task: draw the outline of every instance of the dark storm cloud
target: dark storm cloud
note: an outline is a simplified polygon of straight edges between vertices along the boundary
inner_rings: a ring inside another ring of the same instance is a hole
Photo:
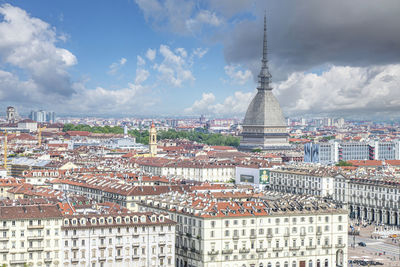
[[[256,73],[257,67],[254,67],[261,57],[262,35],[262,20],[264,7],[267,11],[268,37],[269,55],[271,66],[275,73],[275,78],[284,79],[287,74],[293,71],[305,71],[317,66],[325,64],[360,66],[395,63],[400,62],[400,1],[396,0],[371,1],[361,0],[348,1],[344,0],[330,1],[311,0],[281,1],[274,0],[269,2],[261,1],[254,5],[258,8],[253,10],[257,20],[244,20],[237,24],[232,31],[224,36],[225,52],[225,57],[228,63],[244,63]]]

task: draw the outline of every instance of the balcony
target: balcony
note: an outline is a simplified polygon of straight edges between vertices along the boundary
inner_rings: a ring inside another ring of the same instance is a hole
[[[243,249],[239,249],[239,253],[244,254],[245,253],[249,253],[250,251],[250,249],[242,248]]]
[[[139,260],[140,256],[138,255],[132,255],[132,259],[135,260]]]
[[[252,234],[254,235],[250,235],[250,239],[256,239],[256,235]]]
[[[267,238],[270,239],[274,236],[271,234],[267,234]]]
[[[132,247],[139,247],[140,245],[140,243],[138,242],[134,242],[136,243],[132,243]]]
[[[210,250],[212,251],[208,251],[208,255],[218,255],[219,253],[219,251],[217,250]]]
[[[239,238],[239,236],[233,236],[233,240],[238,240]]]
[[[288,249],[292,251],[299,250],[300,250],[300,247],[298,246],[292,246]]]
[[[224,249],[223,251],[222,249],[222,254],[232,254],[233,252],[233,250],[231,249]]]
[[[289,237],[290,235],[290,233],[284,233],[284,237]]]
[[[309,250],[316,249],[316,246],[314,245],[310,245],[312,246],[306,246],[306,249]]]
[[[123,256],[121,255],[119,256],[115,256],[115,260],[118,261],[122,261],[123,260]]]
[[[166,241],[162,240],[158,242],[159,246],[165,246],[166,245]]]
[[[347,245],[345,244],[336,244],[335,247],[338,248],[343,248]]]
[[[274,247],[273,250],[274,252],[278,252],[283,250],[283,247]]]
[[[165,258],[166,256],[166,254],[164,253],[159,253],[158,256],[160,258]]]
[[[9,237],[0,237],[0,242],[8,242],[9,241]]]
[[[266,252],[267,250],[267,248],[258,248],[257,247],[256,252]]]
[[[317,231],[316,234],[318,235],[322,235],[322,232],[321,231]]]
[[[9,231],[9,227],[5,226],[0,226],[0,231]]]
[[[323,250],[324,249],[328,249],[332,248],[332,245],[322,245]]]
[[[79,247],[75,245],[75,246],[72,247],[71,250],[79,250]]]
[[[116,244],[115,247],[118,248],[122,248],[123,246],[123,244],[119,243],[120,244]]]
[[[106,261],[106,257],[104,256],[100,256],[99,259],[100,262]]]
[[[11,265],[16,264],[24,264],[28,261],[24,259],[12,259],[14,260],[10,260],[10,263]]]
[[[45,258],[44,261],[45,263],[49,263],[53,261],[53,259],[51,258]]]
[[[42,235],[31,235],[33,236],[28,236],[27,239],[30,240],[41,240],[45,237]]]
[[[43,251],[44,249],[45,248],[41,246],[39,247],[28,247],[28,252],[37,251]]]
[[[8,253],[9,252],[9,248],[2,247],[4,248],[0,248],[0,253]]]
[[[305,232],[301,232],[300,235],[301,236],[305,236],[307,234]]]
[[[79,258],[72,258],[71,261],[71,263],[78,263],[79,262]]]
[[[44,227],[44,225],[29,225],[28,224],[27,229],[43,229]]]

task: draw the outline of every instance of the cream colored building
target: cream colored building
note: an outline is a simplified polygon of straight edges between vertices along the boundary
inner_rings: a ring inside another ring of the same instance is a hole
[[[62,266],[96,266],[105,267],[122,266],[155,267],[163,266],[170,267],[174,266],[175,258],[175,223],[167,218],[163,215],[157,215],[150,213],[124,213],[126,214],[108,215],[90,215],[72,216],[63,219],[62,229],[63,235],[61,257]]]
[[[0,263],[9,266],[60,266],[60,256],[59,252],[62,245],[61,242],[62,238],[61,233],[62,215],[56,205],[48,204],[40,205],[12,206],[0,206]]]
[[[348,218],[346,210],[336,207],[332,204],[311,197],[307,199],[286,195],[282,195],[274,200],[263,197],[242,202],[233,202],[228,201],[218,202],[212,199],[204,199],[199,195],[185,195],[170,194],[151,198],[139,204],[141,211],[168,212],[170,218],[178,223],[176,229],[176,266],[181,267],[295,267],[312,267],[347,266],[347,226]]]

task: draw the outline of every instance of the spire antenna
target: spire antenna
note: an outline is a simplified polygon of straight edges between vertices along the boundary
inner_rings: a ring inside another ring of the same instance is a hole
[[[259,83],[257,89],[262,90],[273,90],[270,86],[271,75],[268,68],[267,49],[267,30],[266,15],[266,11],[265,9],[264,18],[264,29],[263,44],[263,48],[262,65],[260,73],[258,76]]]

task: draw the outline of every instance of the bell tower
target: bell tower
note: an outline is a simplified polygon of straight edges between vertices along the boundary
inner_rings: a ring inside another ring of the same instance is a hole
[[[150,155],[153,157],[157,155],[157,132],[154,124],[152,121],[151,127],[149,133],[149,145]]]

